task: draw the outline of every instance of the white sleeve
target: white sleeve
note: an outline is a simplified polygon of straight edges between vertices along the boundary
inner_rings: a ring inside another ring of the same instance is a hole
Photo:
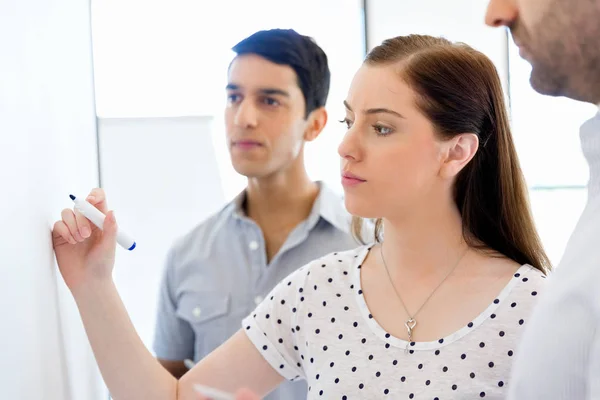
[[[517,350],[516,359],[512,369],[508,400],[538,400],[547,399],[560,400],[589,399],[586,394],[589,389],[589,373],[596,334],[595,317],[589,304],[585,304],[580,298],[573,297],[556,301],[549,295],[551,291],[547,291],[543,302],[539,303],[531,317]]]

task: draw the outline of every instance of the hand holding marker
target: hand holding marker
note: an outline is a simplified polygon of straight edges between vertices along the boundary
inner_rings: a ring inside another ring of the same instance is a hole
[[[78,198],[71,194],[70,197],[75,204],[75,209],[88,219],[101,230],[103,229],[105,215],[90,203],[85,200]],[[117,234],[117,243],[127,250],[133,250],[136,246],[136,242],[132,238],[119,228]]]
[[[89,237],[89,224],[85,224],[88,233],[81,233],[76,240],[70,234],[78,229],[75,223],[76,215],[70,210],[63,210],[63,220],[56,223],[53,232],[53,239],[59,267],[67,285],[71,288],[81,284],[82,278],[82,270],[89,266],[90,262],[89,258],[94,249],[83,255],[80,251],[70,250],[72,246],[62,246],[66,243],[76,244],[76,242],[82,242]],[[89,196],[90,201],[96,201],[98,208],[87,201],[70,194],[70,198],[75,204],[74,209],[104,232],[104,226],[106,215],[99,209],[106,210],[105,196],[101,189],[95,189]],[[246,389],[241,389],[235,395],[205,385],[195,384],[194,388],[199,400],[260,400],[259,396]],[[136,242],[123,231],[116,227],[116,242],[127,250],[133,250],[136,246]],[[93,265],[100,258],[100,264],[106,263],[105,256],[96,254],[91,256]],[[193,368],[194,364],[192,360],[185,360],[188,368]],[[114,262],[114,253],[108,258],[110,263]],[[110,233],[114,239],[114,229]]]

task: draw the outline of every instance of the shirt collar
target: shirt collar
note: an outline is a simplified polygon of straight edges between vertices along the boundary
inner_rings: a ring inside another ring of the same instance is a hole
[[[338,195],[323,182],[318,181],[319,189],[319,193],[314,203],[311,211],[306,221],[309,230],[316,226],[320,219],[323,219],[339,230],[346,232],[350,231],[351,216],[344,207],[342,197]],[[242,218],[246,217],[243,207],[246,195],[246,189],[236,196],[229,206],[229,212],[238,218]]]

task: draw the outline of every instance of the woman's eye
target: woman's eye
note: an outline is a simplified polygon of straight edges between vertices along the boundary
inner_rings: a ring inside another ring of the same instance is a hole
[[[389,127],[378,124],[374,124],[376,125],[373,125],[374,130],[376,131],[378,135],[382,136],[386,136],[392,133],[393,133],[393,129]]]
[[[346,125],[346,128],[349,129],[351,128],[353,122],[348,119],[349,118],[345,118],[339,121],[339,122]]]

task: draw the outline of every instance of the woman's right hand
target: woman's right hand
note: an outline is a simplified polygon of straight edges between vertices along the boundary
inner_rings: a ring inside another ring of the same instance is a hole
[[[115,257],[117,226],[113,212],[108,211],[105,193],[102,189],[93,189],[86,200],[106,215],[102,231],[80,213],[72,209],[64,209],[61,214],[62,219],[54,224],[52,235],[53,246],[60,272],[66,284],[71,291],[84,284],[97,280],[111,280]]]

